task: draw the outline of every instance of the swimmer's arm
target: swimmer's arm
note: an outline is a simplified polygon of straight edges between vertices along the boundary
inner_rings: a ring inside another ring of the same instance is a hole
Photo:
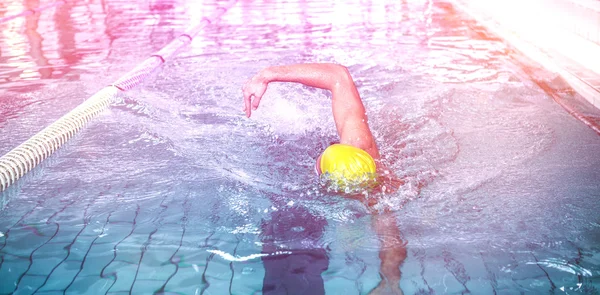
[[[243,89],[246,115],[250,117],[252,110],[256,110],[270,82],[293,82],[331,91],[332,95],[332,107],[334,119],[341,143],[356,146],[366,151],[376,160],[380,158],[374,138],[368,125],[368,120],[365,109],[353,80],[346,67],[335,64],[295,64],[297,65],[276,66],[265,68],[245,84]]]
[[[395,218],[391,213],[373,214],[372,224],[375,231],[380,239],[381,247],[379,255],[381,261],[380,270],[381,281],[368,295],[383,294],[392,294],[401,295],[403,293],[399,286],[401,276],[400,267],[407,256],[406,244],[402,241],[400,231]]]

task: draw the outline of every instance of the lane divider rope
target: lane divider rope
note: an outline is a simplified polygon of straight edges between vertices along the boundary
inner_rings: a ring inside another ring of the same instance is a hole
[[[89,98],[80,105],[35,135],[0,158],[0,193],[38,165],[64,144],[89,121],[111,105],[120,92],[129,90],[141,84],[145,78],[151,74],[168,60],[177,54],[179,50],[189,44],[192,40],[204,27],[217,21],[226,12],[237,3],[237,0],[230,0],[225,5],[218,7],[212,15],[204,18],[197,24],[190,27],[176,38],[112,84],[104,88]]]

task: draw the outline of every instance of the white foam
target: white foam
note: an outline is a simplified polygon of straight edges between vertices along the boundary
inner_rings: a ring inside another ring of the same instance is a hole
[[[207,252],[215,254],[228,261],[236,262],[240,262],[247,261],[267,256],[277,255],[288,254],[293,254],[289,251],[280,251],[270,254],[260,253],[243,256],[233,255],[220,250],[207,250]]]

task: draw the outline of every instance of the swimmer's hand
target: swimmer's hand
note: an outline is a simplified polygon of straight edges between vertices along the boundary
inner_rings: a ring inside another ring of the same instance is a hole
[[[260,103],[260,101],[266,90],[269,82],[268,81],[263,74],[262,70],[256,75],[246,82],[242,89],[244,97],[244,110],[247,117],[251,117],[251,111],[257,109]]]

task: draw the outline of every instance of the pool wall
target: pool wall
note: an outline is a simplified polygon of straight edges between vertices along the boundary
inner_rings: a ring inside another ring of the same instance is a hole
[[[547,1],[543,0],[521,1],[514,0],[500,1],[452,0],[460,9],[469,14],[517,49],[548,69],[558,74],[567,81],[569,85],[595,107],[600,109],[600,50],[600,1],[594,0],[555,0]]]

